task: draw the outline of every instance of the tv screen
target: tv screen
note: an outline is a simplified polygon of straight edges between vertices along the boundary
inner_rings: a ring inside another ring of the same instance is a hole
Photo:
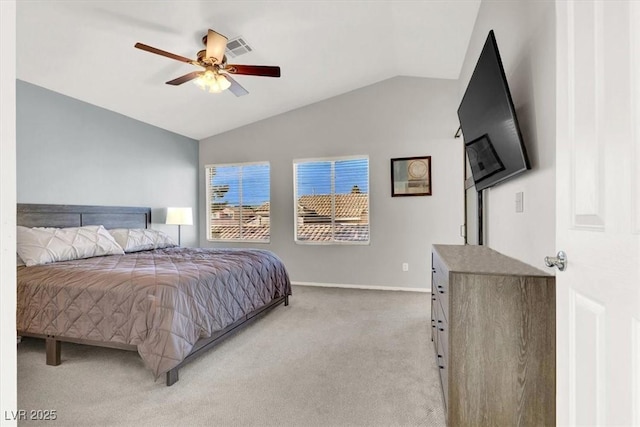
[[[501,60],[493,30],[491,30],[487,38],[458,110],[458,115],[464,138],[466,150],[476,188],[480,191],[528,170],[530,166]]]

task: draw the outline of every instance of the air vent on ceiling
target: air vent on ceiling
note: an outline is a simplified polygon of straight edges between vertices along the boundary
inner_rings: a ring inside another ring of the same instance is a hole
[[[229,40],[226,46],[226,55],[233,58],[248,53],[252,51],[252,49],[241,36],[233,39]]]

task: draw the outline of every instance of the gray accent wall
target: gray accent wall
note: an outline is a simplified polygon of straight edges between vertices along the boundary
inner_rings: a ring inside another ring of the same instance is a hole
[[[436,243],[464,243],[459,231],[464,217],[463,148],[462,141],[453,137],[458,126],[457,111],[458,82],[454,80],[397,77],[307,106],[200,141],[200,246],[258,247],[271,250],[283,259],[294,282],[417,288],[430,289],[431,244]],[[370,245],[302,245],[294,243],[293,159],[332,157],[348,155],[368,155],[370,162],[370,206],[371,240]],[[223,244],[207,242],[206,234],[205,164],[269,161],[271,166],[271,242],[267,244]],[[391,198],[390,158],[432,155],[433,196]],[[409,263],[409,272],[402,272],[402,262]]]
[[[532,167],[529,171],[485,191],[485,244],[496,250],[554,274],[553,270],[545,267],[543,260],[545,256],[555,254],[555,194],[556,70],[556,35],[555,2],[515,0],[507,2],[482,2],[459,79],[459,100],[462,98],[489,31],[494,30],[524,140]],[[518,192],[524,192],[524,213],[515,213],[515,197]],[[467,212],[471,219],[476,215],[475,198],[470,198]],[[470,234],[470,243],[477,240],[476,234]]]
[[[194,208],[195,226],[182,226],[182,246],[196,246],[198,241],[197,218],[198,141],[141,122],[82,101],[18,80],[16,89],[17,119],[17,202],[24,203],[146,206],[152,207],[152,227],[166,232],[177,239],[177,226],[163,224],[167,206],[189,206]]]

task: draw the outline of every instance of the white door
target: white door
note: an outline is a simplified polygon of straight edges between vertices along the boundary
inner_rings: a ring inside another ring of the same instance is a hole
[[[556,4],[557,18],[557,68],[556,249],[566,251],[569,267],[563,272],[557,271],[557,419],[559,425],[640,425],[640,33],[640,1],[572,1],[558,0]]]

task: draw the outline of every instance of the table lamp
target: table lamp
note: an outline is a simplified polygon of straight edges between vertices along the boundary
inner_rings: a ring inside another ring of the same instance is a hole
[[[168,207],[166,217],[166,224],[174,225],[178,225],[178,244],[181,245],[181,225],[193,225],[193,216],[191,207]]]

